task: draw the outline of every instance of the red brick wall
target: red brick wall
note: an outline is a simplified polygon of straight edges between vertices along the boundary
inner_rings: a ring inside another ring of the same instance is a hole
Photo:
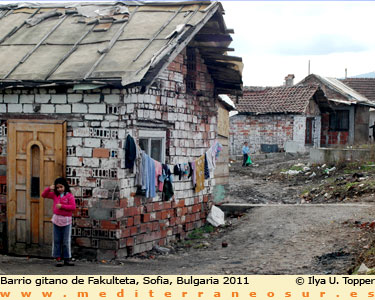
[[[321,146],[344,145],[348,144],[349,140],[349,132],[347,131],[330,131],[329,128],[329,113],[322,113],[321,118]]]
[[[235,115],[230,118],[230,155],[234,156],[237,155],[241,155],[241,151],[244,141],[248,142],[252,153],[259,152],[261,148],[261,144],[277,144],[279,148],[283,148],[286,141],[293,140],[293,116],[289,115],[261,115],[257,116]]]

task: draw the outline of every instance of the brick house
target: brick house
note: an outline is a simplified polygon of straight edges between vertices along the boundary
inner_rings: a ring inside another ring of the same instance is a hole
[[[145,3],[140,2],[106,3],[59,3],[41,6],[31,4],[20,6],[10,4],[0,7],[0,141],[1,147],[0,166],[1,246],[11,254],[49,256],[51,240],[51,201],[40,197],[42,189],[51,184],[57,176],[67,176],[78,205],[73,220],[73,242],[75,255],[84,255],[89,258],[108,259],[130,255],[151,249],[155,244],[162,245],[185,236],[190,231],[203,225],[210,207],[215,178],[206,179],[203,191],[196,193],[190,179],[174,179],[174,198],[164,202],[159,192],[153,199],[137,195],[134,170],[125,169],[124,149],[125,139],[129,134],[154,159],[169,165],[191,161],[205,153],[218,137],[218,94],[236,94],[242,92],[241,59],[226,55],[232,39],[223,19],[223,8],[219,2],[201,2]]]
[[[280,151],[297,152],[305,152],[311,147],[318,147],[320,142],[320,111],[317,103],[318,99],[324,98],[322,91],[316,86],[281,86],[279,87],[244,87],[243,96],[238,98],[237,103],[234,97],[231,97],[235,103],[238,114],[230,117],[230,154],[234,157],[241,155],[241,151],[244,141],[248,142],[251,153],[263,151],[270,152]]]
[[[311,74],[301,81],[299,85],[317,84],[322,89],[327,99],[319,103],[319,107],[321,112],[321,140],[320,144],[323,146],[332,146],[345,145],[362,144],[368,142],[370,108],[374,107],[375,103],[370,100],[363,94],[364,90],[358,88],[358,90],[351,88],[348,81],[325,77],[314,74]]]
[[[339,79],[347,86],[348,86],[365,97],[372,102],[375,103],[375,78],[347,78],[343,79]],[[370,126],[375,124],[375,110],[374,108],[370,108],[369,113],[369,124]],[[369,136],[374,140],[373,134],[373,130],[371,128],[369,131]]]

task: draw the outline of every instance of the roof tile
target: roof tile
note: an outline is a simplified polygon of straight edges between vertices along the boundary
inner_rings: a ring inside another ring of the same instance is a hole
[[[358,92],[363,95],[367,98],[372,101],[375,101],[375,78],[348,78],[344,79],[340,80],[345,84]]]
[[[281,87],[270,87],[264,88],[254,87],[256,88],[249,87],[245,88],[242,96],[236,105],[238,111],[243,112],[263,114],[268,113],[304,113],[309,102],[309,101],[318,89],[318,86],[295,86],[289,87],[283,86]]]

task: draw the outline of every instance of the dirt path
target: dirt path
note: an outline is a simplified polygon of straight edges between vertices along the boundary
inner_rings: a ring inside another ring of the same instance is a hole
[[[155,259],[146,259],[132,258],[124,260],[121,264],[107,264],[78,261],[75,267],[55,268],[50,260],[1,257],[0,270],[6,274],[347,274],[348,270],[353,268],[359,244],[364,245],[365,241],[360,240],[363,232],[358,227],[342,224],[349,219],[362,220],[371,220],[374,215],[375,209],[367,206],[337,206],[301,205],[296,206],[284,205],[255,208],[251,210],[235,224],[233,229],[219,237],[206,240],[208,247],[204,249],[193,249],[159,257]],[[222,247],[222,241],[229,243],[227,247]]]
[[[357,259],[361,251],[371,246],[368,232],[356,226],[355,223],[370,222],[375,218],[375,206],[370,203],[334,204],[300,204],[300,192],[304,187],[303,183],[298,185],[272,179],[269,174],[275,170],[299,161],[281,161],[270,163],[265,162],[247,169],[237,165],[231,167],[231,202],[266,204],[265,206],[253,208],[240,218],[230,219],[232,226],[216,234],[207,235],[205,239],[200,241],[202,247],[180,248],[175,253],[144,259],[135,257],[109,263],[100,263],[77,261],[76,266],[72,268],[55,268],[50,260],[30,259],[0,256],[0,273],[11,274],[346,274],[358,264]]]
[[[230,185],[229,192],[230,196],[227,202],[234,203],[274,204],[276,203],[281,204],[293,204],[302,202],[299,196],[303,189],[303,185],[290,184],[273,180],[270,177],[273,172],[286,168],[295,163],[308,163],[308,158],[304,157],[300,158],[286,157],[282,157],[277,160],[265,160],[257,162],[248,167],[243,167],[238,163],[234,163],[230,169]]]

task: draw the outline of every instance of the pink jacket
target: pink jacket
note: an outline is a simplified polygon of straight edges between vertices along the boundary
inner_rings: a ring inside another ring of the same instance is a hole
[[[47,198],[53,199],[53,213],[57,215],[68,216],[72,216],[73,211],[76,209],[76,205],[74,196],[70,193],[66,193],[63,197],[57,196],[56,195],[48,186],[42,193],[42,197]],[[56,205],[60,203],[62,205],[60,209],[56,209]]]

